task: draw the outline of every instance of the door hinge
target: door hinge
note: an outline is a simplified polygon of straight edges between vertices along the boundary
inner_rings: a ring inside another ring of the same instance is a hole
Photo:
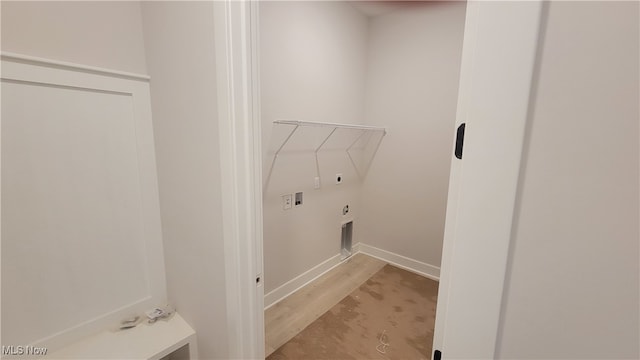
[[[454,150],[455,156],[456,158],[461,159],[462,159],[463,147],[464,139],[465,127],[465,123],[462,123],[457,129],[456,137],[455,152]]]

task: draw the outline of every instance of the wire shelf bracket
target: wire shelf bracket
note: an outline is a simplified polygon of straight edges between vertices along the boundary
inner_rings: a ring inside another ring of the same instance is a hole
[[[318,157],[318,153],[338,129],[358,130],[362,132],[357,137],[345,150],[360,179],[365,176],[370,164],[378,150],[382,139],[386,134],[386,128],[382,127],[324,122],[317,122],[294,120],[275,120],[273,123],[277,125],[287,125],[292,126],[291,130],[277,149],[273,157],[264,185],[265,190],[269,183],[275,164],[280,153],[300,127],[328,127],[332,129],[319,145],[314,150],[314,155],[316,166],[316,176],[320,178],[320,171]],[[370,134],[366,144],[368,144],[373,136],[371,135],[380,131],[382,134],[372,154],[371,159],[363,171],[359,170],[350,152],[353,147],[367,134]]]

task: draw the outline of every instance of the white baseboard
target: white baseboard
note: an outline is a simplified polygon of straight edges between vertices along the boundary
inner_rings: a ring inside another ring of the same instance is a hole
[[[412,259],[407,257],[384,250],[363,243],[359,243],[359,252],[379,259],[387,262],[393,265],[418,274],[433,280],[439,281],[440,271],[440,267],[438,267]]]
[[[341,263],[341,254],[337,254],[312,268],[275,289],[266,294],[264,298],[264,303],[265,309],[267,309],[317,278]]]
[[[340,264],[342,255],[339,253],[319,264],[293,279],[273,290],[264,296],[264,302],[265,310],[274,305],[281,300],[287,297],[296,291],[308,284]],[[359,243],[352,246],[352,255],[359,252]]]
[[[362,253],[381,260],[398,267],[418,274],[439,282],[440,268],[435,266],[384,250],[362,243],[353,244],[352,250],[352,254]],[[284,284],[265,295],[264,300],[265,310],[331,270],[342,263],[341,254],[337,254]]]

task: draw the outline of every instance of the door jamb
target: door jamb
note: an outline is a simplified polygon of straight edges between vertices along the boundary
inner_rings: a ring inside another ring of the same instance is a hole
[[[226,322],[228,337],[228,357],[242,359],[264,359],[264,311],[262,212],[262,166],[258,63],[258,1],[240,1],[226,0],[214,2],[214,17],[219,135],[223,218],[223,229],[225,266]]]

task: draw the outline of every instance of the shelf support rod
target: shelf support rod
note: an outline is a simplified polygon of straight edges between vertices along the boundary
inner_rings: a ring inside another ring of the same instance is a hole
[[[294,127],[280,146],[276,151],[273,157],[268,173],[263,189],[264,192],[270,181],[271,176],[275,165],[276,160],[280,152],[288,142],[299,127],[301,125],[297,124]]]
[[[351,155],[349,152],[350,151],[346,151],[347,154],[357,174],[359,179],[362,179],[362,176]]]
[[[345,124],[325,122],[317,122],[294,120],[275,120],[274,123],[277,124],[291,125],[312,126],[318,126],[335,127],[349,129],[369,130],[386,132],[386,129],[383,127],[369,126],[363,125]]]
[[[319,179],[320,177],[320,173],[318,156],[318,152],[324,145],[328,140],[334,133],[338,128],[339,127],[334,127],[333,129],[328,135],[322,142],[315,150],[314,152],[316,165],[316,175]]]
[[[355,139],[350,146],[346,148],[346,152],[357,174],[360,179],[362,179],[362,176],[350,153],[350,149],[367,133],[370,132],[367,130],[363,130],[359,136]]]
[[[333,134],[338,128],[339,127],[334,127],[332,131],[329,134],[315,150],[316,155],[317,153],[324,145]]]
[[[301,125],[296,125],[289,134],[281,145],[277,150],[274,157],[277,157],[280,152],[283,148],[288,142],[299,127]]]
[[[366,166],[363,173],[363,176],[366,176],[377,153],[382,142],[384,135],[384,134],[382,135],[378,141],[371,156],[369,157],[369,161]]]
[[[369,132],[368,130],[364,130],[353,142],[349,147],[347,147],[346,151],[349,152],[349,151],[364,135]]]

